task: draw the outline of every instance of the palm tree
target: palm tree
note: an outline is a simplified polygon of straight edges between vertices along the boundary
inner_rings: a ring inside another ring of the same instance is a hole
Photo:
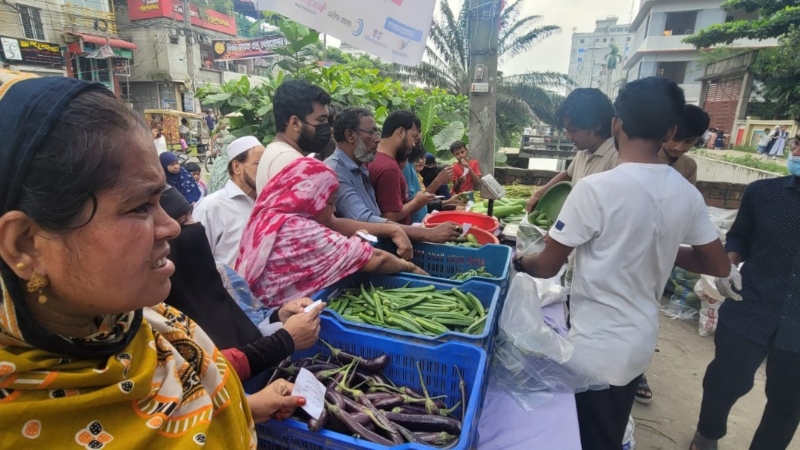
[[[613,97],[613,94],[611,84],[611,80],[613,72],[618,68],[623,59],[622,55],[620,54],[619,49],[615,44],[611,44],[610,51],[605,57],[607,73],[607,94],[609,97]]]
[[[404,80],[442,88],[453,94],[469,95],[471,80],[469,72],[469,46],[468,27],[469,1],[464,1],[456,17],[447,0],[441,0],[441,19],[433,21],[425,61],[418,67],[402,67],[399,71]],[[500,112],[497,119],[514,120],[513,126],[509,128],[508,124],[498,124],[498,129],[522,129],[536,118],[552,124],[560,96],[551,91],[572,84],[566,75],[553,72],[529,72],[523,74],[504,76],[498,73],[497,106]],[[507,5],[501,14],[499,28],[498,57],[500,64],[528,50],[546,38],[560,32],[560,28],[553,25],[536,26],[542,16],[522,16],[521,10],[525,0],[516,0]],[[505,141],[504,133],[499,134],[500,141]]]

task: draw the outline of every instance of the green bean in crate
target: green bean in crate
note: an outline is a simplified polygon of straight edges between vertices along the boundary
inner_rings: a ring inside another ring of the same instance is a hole
[[[454,288],[447,290],[437,290],[433,285],[417,287],[385,288],[362,284],[357,288],[345,289],[337,298],[330,300],[328,307],[347,320],[429,336],[437,336],[451,331],[475,335],[482,334],[487,318],[486,310],[477,297],[471,293]]]

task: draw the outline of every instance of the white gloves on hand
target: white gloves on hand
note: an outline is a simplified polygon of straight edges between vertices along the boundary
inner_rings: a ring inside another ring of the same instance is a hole
[[[720,294],[726,298],[732,299],[736,301],[740,301],[744,298],[736,291],[741,291],[742,287],[742,277],[736,265],[731,264],[731,272],[727,278],[715,278],[715,284]]]

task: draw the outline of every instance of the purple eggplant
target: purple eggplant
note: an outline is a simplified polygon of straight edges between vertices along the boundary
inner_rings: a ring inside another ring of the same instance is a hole
[[[337,360],[344,364],[349,364],[359,359],[359,366],[370,372],[379,372],[385,368],[390,361],[390,357],[386,354],[370,359],[365,359],[351,354],[335,348],[323,340],[318,340],[325,345]]]
[[[321,430],[325,425],[328,419],[329,415],[327,409],[323,408],[322,412],[317,420],[311,417],[308,423],[308,427],[309,431],[313,432],[317,432]]]
[[[381,445],[388,446],[392,446],[396,445],[395,443],[366,428],[355,420],[346,412],[335,405],[326,402],[326,406],[330,414],[343,424],[353,433],[358,435],[362,438]]]
[[[458,436],[452,435],[445,432],[416,432],[415,435],[426,444],[438,447],[442,447],[450,444],[458,440]]]
[[[444,431],[451,434],[460,435],[462,424],[458,420],[437,415],[416,415],[389,413],[385,413],[385,417],[392,422],[399,424],[414,431],[434,431],[439,432]]]

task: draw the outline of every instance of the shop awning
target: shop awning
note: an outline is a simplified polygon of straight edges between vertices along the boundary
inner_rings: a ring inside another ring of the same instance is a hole
[[[136,44],[121,39],[109,38],[107,37],[83,33],[71,32],[70,34],[81,38],[85,42],[101,46],[108,44],[110,47],[126,49],[137,49]]]

